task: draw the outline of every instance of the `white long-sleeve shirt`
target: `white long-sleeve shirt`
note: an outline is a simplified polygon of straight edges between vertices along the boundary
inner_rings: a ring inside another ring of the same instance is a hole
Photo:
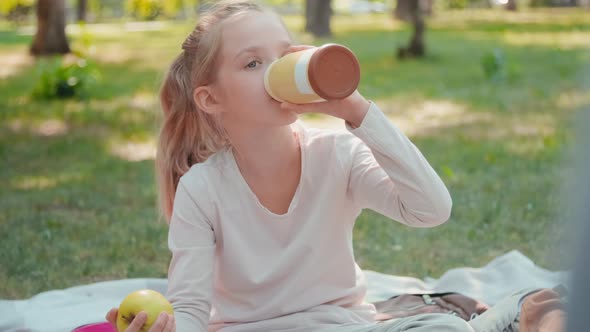
[[[364,302],[366,283],[362,271],[355,261],[353,251],[353,225],[364,207],[371,209],[401,223],[416,227],[430,227],[443,223],[449,218],[452,202],[445,185],[420,152],[400,130],[398,130],[373,102],[359,127],[354,129],[346,123],[346,130],[331,130],[308,128],[298,122],[294,126],[300,141],[302,167],[300,181],[287,212],[281,215],[273,213],[261,204],[240,173],[230,148],[217,152],[202,163],[195,165],[179,179],[169,231],[168,243],[172,254],[168,277],[168,297],[174,308],[178,331],[262,332],[267,331],[316,331],[338,324],[373,324],[374,306]]]

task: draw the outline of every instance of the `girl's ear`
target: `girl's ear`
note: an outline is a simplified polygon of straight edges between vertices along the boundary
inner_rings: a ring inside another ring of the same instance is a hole
[[[195,88],[193,92],[193,98],[196,105],[199,109],[205,112],[210,114],[214,114],[224,112],[221,106],[218,102],[213,93],[212,87],[208,86],[200,86]]]

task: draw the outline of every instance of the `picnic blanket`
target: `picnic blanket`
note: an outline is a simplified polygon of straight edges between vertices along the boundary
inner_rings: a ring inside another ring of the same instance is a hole
[[[518,289],[529,287],[552,287],[561,284],[567,287],[569,275],[568,271],[551,271],[541,268],[519,251],[511,251],[494,259],[483,267],[462,267],[449,270],[438,279],[430,278],[421,279],[409,277],[389,275],[373,271],[365,270],[368,284],[367,301],[373,302],[387,299],[392,296],[406,293],[430,291],[441,292],[458,292],[492,305],[500,299]],[[63,289],[43,292],[25,300],[0,300],[0,331],[22,332],[27,331],[59,332],[68,331],[85,324],[104,321],[104,315],[111,308],[117,306],[127,294],[133,291],[146,288],[153,289],[162,293],[166,293],[167,279],[138,278],[100,282]]]

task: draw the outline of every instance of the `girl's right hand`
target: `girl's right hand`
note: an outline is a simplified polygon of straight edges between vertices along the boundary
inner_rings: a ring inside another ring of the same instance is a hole
[[[162,311],[148,332],[176,332],[174,315],[170,315]],[[126,332],[138,332],[147,320],[147,314],[144,312],[140,312],[132,321],[131,323],[125,331]],[[107,313],[106,318],[109,323],[117,330],[117,326],[116,319],[117,321],[118,308],[113,308]]]

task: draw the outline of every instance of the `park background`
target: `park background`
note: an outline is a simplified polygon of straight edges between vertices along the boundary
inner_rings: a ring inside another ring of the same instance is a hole
[[[384,113],[410,137],[445,181],[454,200],[450,222],[433,229],[411,229],[366,209],[358,219],[354,235],[355,256],[361,268],[397,275],[437,277],[452,267],[481,266],[501,254],[517,249],[546,269],[568,269],[569,213],[562,191],[570,166],[575,114],[589,108],[590,14],[587,1],[438,0],[426,1],[396,1],[280,0],[266,2],[279,12],[299,42],[306,44],[341,43],[352,49],[361,61],[362,76],[359,91],[379,104]],[[167,225],[158,216],[153,162],[160,114],[157,92],[167,67],[180,50],[180,45],[211,1],[183,0],[74,1],[64,0],[37,1],[49,19],[40,31],[36,1],[2,0],[0,12],[0,299],[26,298],[43,291],[106,280],[146,277],[165,278],[170,257],[167,247]],[[310,126],[343,128],[342,122],[319,115],[304,115]],[[416,26],[423,24],[421,53],[410,47]],[[45,33],[56,27],[64,32],[64,38],[47,42]]]

